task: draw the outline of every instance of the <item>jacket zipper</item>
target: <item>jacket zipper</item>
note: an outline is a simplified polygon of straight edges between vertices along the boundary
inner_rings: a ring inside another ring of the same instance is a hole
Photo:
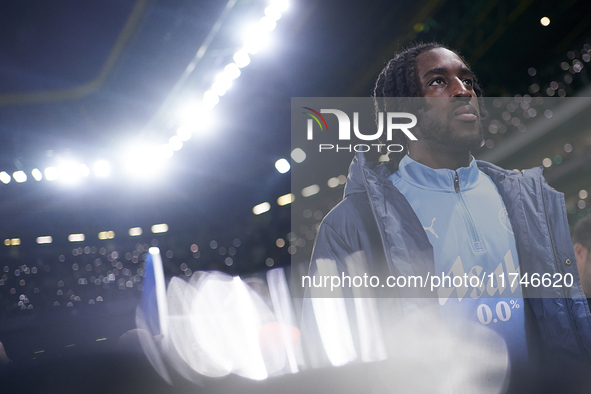
[[[477,252],[483,252],[485,249],[482,243],[481,239],[475,226],[473,220],[466,204],[460,191],[459,179],[457,171],[455,171],[454,186],[455,191],[458,197],[461,204],[460,204],[471,239],[473,248]]]

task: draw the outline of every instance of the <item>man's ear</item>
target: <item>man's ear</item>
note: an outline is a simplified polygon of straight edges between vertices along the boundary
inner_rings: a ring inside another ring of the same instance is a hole
[[[589,251],[583,245],[579,243],[575,243],[574,246],[574,250],[576,259],[578,264],[580,265],[585,263],[587,259]]]

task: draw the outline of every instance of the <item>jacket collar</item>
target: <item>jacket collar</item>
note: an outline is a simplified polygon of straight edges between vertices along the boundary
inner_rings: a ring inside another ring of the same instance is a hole
[[[412,184],[422,189],[455,192],[455,178],[457,173],[460,191],[469,190],[477,186],[479,178],[479,172],[476,160],[472,159],[469,167],[461,167],[456,170],[444,169],[433,169],[418,162],[406,155],[401,161],[397,173],[392,175],[394,177],[399,177]]]
[[[386,182],[390,172],[384,163],[378,162],[368,162],[363,152],[358,152],[353,159],[350,165],[346,185],[345,184],[344,197],[355,193],[366,192],[367,189],[366,182],[376,183],[374,184],[382,185]]]
[[[345,187],[344,194],[345,196],[356,193],[365,193],[367,190],[366,182],[375,183],[382,186],[385,182],[391,183],[387,178],[392,174],[384,163],[376,162],[370,162],[366,160],[364,153],[358,152],[352,160],[349,170],[348,178]],[[542,172],[542,167],[525,170],[520,173],[514,171],[503,169],[491,163],[473,159],[469,166],[476,165],[478,169],[488,175],[493,181],[497,185],[505,179],[508,178],[527,176],[536,178],[541,176]]]

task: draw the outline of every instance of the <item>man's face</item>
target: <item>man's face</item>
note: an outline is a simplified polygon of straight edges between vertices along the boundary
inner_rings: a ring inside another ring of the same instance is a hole
[[[423,110],[419,115],[419,121],[418,125],[421,139],[431,147],[452,152],[463,152],[475,149],[482,145],[483,138],[478,101],[473,85],[474,77],[472,72],[455,53],[443,48],[437,48],[421,53],[416,59],[415,73],[420,95],[425,98]]]

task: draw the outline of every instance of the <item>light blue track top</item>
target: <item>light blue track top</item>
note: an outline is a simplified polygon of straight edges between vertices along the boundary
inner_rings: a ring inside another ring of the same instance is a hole
[[[463,278],[462,284],[456,288],[453,283],[439,289],[438,294],[444,317],[455,318],[461,317],[481,323],[494,330],[505,339],[512,362],[523,361],[527,353],[523,299],[518,277],[519,263],[515,239],[505,206],[494,184],[489,177],[478,169],[476,160],[472,159],[470,166],[460,168],[455,171],[447,169],[432,169],[405,156],[400,163],[398,171],[389,177],[393,184],[407,199],[420,221],[433,247],[435,270],[432,275]],[[466,278],[474,277],[465,288]],[[455,285],[461,283],[457,278]]]

